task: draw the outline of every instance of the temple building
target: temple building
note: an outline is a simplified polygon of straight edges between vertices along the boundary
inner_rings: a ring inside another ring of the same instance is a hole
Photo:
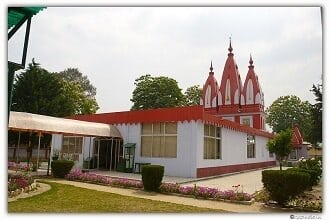
[[[121,137],[111,138],[102,138],[86,137],[78,141],[70,137],[64,137],[60,135],[54,135],[53,148],[76,153],[77,167],[83,167],[83,161],[92,158],[93,162],[88,168],[138,172],[142,164],[159,164],[165,166],[165,175],[187,177],[205,177],[271,166],[275,166],[275,156],[268,151],[266,144],[272,138],[273,134],[265,131],[264,96],[256,74],[254,68],[252,56],[250,57],[247,75],[243,86],[239,71],[234,56],[233,49],[230,42],[228,55],[219,84],[213,71],[212,61],[208,76],[204,85],[201,100],[201,105],[193,106],[117,112],[75,116],[71,119],[108,124],[116,128]],[[72,140],[72,148],[79,150],[67,149]],[[75,146],[78,142],[79,146]]]
[[[89,122],[88,127],[103,128],[106,133],[94,133],[90,131],[78,132],[71,132],[61,130],[52,133],[51,152],[53,156],[58,152],[71,158],[75,161],[75,168],[90,170],[101,170],[125,172],[140,172],[142,164],[157,164],[165,167],[165,175],[196,178],[212,176],[272,166],[276,165],[276,157],[267,150],[267,142],[275,136],[265,130],[264,96],[256,74],[254,68],[252,57],[251,55],[246,78],[243,85],[237,65],[234,58],[233,49],[230,41],[228,57],[225,63],[220,83],[216,79],[212,62],[208,76],[204,85],[201,101],[201,105],[178,107],[104,113],[72,116],[67,124],[71,125],[73,121],[78,123],[82,121]],[[29,115],[30,118],[40,118],[40,116]],[[52,120],[46,117],[46,124]],[[40,125],[40,120],[36,119]]]
[[[209,75],[204,85],[200,104],[204,106],[206,112],[220,118],[222,118],[258,129],[265,130],[265,119],[266,115],[264,109],[264,95],[258,80],[258,76],[255,72],[251,54],[250,56],[248,70],[243,86],[237,64],[234,58],[233,48],[230,41],[228,51],[229,51],[227,59],[225,63],[220,83],[218,83],[214,75],[212,63],[211,64]]]

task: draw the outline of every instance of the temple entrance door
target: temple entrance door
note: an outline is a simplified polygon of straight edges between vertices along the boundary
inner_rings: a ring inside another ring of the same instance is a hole
[[[118,138],[96,138],[95,142],[94,143],[94,149],[97,149],[98,153],[98,166],[97,166],[99,170],[108,170],[112,171],[116,170],[118,163],[123,156],[123,140]]]

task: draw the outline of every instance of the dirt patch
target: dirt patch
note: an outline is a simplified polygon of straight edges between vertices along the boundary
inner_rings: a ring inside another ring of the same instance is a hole
[[[315,198],[321,198],[322,200],[322,193],[323,195],[322,189],[322,185],[318,184],[320,185],[318,185],[314,187],[313,187],[312,191],[308,191],[306,194],[311,196]]]

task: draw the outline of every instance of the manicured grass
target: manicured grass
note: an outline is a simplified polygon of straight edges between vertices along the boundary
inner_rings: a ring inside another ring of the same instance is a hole
[[[126,196],[110,193],[81,188],[78,187],[50,182],[44,182],[52,186],[50,191],[31,197],[22,199],[8,203],[8,213],[55,213],[132,213],[136,212],[149,213],[161,212],[166,213],[173,213],[182,212],[189,213],[226,212],[222,210],[209,209],[171,203]]]

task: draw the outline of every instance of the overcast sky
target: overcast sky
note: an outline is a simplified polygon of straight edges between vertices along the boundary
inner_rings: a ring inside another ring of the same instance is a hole
[[[105,112],[129,110],[132,105],[130,101],[134,87],[134,80],[143,74],[149,73],[155,76],[165,75],[176,79],[183,90],[195,84],[202,86],[208,75],[211,59],[213,63],[215,75],[219,83],[228,52],[229,37],[231,36],[234,55],[243,81],[244,82],[248,68],[249,55],[252,54],[256,72],[264,92],[266,107],[282,95],[297,95],[303,100],[314,102],[314,95],[309,91],[313,84],[322,83],[322,46],[322,33],[320,7],[234,7],[165,7],[111,8],[99,7],[95,8],[79,7],[50,7],[33,17],[28,52],[27,63],[31,62],[33,57],[48,71],[61,71],[70,67],[77,68],[88,77],[97,90],[97,101],[100,107],[99,112]],[[8,56],[10,61],[21,56],[22,42],[17,39],[23,36],[17,34],[8,43]],[[25,0],[2,0],[0,4],[2,12],[0,22],[2,29],[6,29],[6,21],[7,3],[23,4]],[[267,3],[272,4],[317,4],[326,6],[326,1],[318,0],[298,0],[286,1],[280,0]],[[6,73],[7,52],[5,48],[7,40],[5,30],[0,38],[5,42],[1,48],[2,72]],[[0,74],[0,81],[3,86],[3,94],[0,98],[3,106],[7,105],[6,74]],[[7,118],[2,116],[3,128],[0,137],[5,147],[7,135]],[[220,4],[224,2],[237,5],[237,1],[227,1],[205,0],[196,3],[203,4]],[[2,161],[7,161],[6,148],[2,148]],[[181,3],[185,1],[168,0],[162,2],[170,4]],[[51,0],[52,4],[65,4],[64,0]],[[279,219],[280,215],[271,215],[266,218]],[[323,29],[326,33],[330,23],[325,23]],[[2,207],[5,211],[8,203],[4,200]],[[257,215],[251,217],[243,216],[249,219],[259,219]],[[39,3],[46,4],[47,0],[35,0]],[[128,0],[121,1],[116,0],[119,5]],[[324,134],[328,134],[326,122]],[[3,169],[3,175],[7,175],[7,169]],[[92,4],[91,1],[86,0],[84,4]],[[1,114],[8,110],[5,106]],[[256,3],[265,4],[263,0]],[[243,1],[238,1],[242,4],[248,4]],[[114,2],[110,0],[102,4]],[[189,4],[198,0],[190,0]],[[248,3],[256,4],[255,0]],[[151,5],[152,0],[147,0]]]
[[[286,95],[295,95],[314,104],[314,95],[309,91],[313,84],[322,83],[322,34],[320,7],[130,7],[49,7],[33,17],[31,29],[27,63],[30,63],[33,57],[44,68],[52,72],[61,71],[70,67],[79,69],[97,89],[97,101],[100,107],[98,113],[129,110],[132,105],[130,101],[134,88],[134,80],[145,73],[154,76],[167,76],[175,79],[183,90],[193,85],[203,85],[208,75],[211,60],[212,60],[216,79],[220,82],[228,51],[229,39],[231,35],[233,51],[243,83],[248,70],[250,52],[254,61],[255,69],[265,96],[265,104],[267,108],[278,97]],[[23,46],[18,33],[14,38],[9,41],[8,52],[9,60],[16,60]]]

